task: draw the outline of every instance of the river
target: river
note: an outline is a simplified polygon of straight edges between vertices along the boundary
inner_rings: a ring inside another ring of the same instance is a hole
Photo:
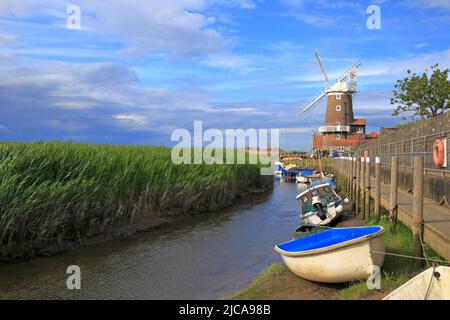
[[[240,289],[269,265],[282,260],[273,249],[274,244],[292,239],[292,234],[299,221],[295,196],[301,191],[295,183],[286,183],[276,180],[273,192],[268,195],[260,196],[249,204],[242,203],[226,210],[184,218],[170,226],[159,230],[143,233],[127,239],[114,240],[85,247],[52,257],[36,258],[28,262],[0,266],[0,298],[39,299],[219,299]],[[70,265],[78,265],[81,270],[81,290],[68,290],[66,284],[67,277],[66,268]]]

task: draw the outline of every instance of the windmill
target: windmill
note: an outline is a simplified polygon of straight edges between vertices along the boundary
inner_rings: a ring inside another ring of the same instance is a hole
[[[352,98],[357,91],[357,80],[361,64],[360,60],[355,62],[342,74],[338,78],[334,83],[330,82],[319,54],[316,50],[315,57],[320,68],[321,73],[326,85],[324,89],[319,92],[303,107],[299,113],[301,115],[315,108],[326,95],[327,98],[325,120],[325,126],[319,127],[319,135],[313,135],[313,147],[317,138],[321,149],[326,149],[332,151],[351,151],[353,147],[358,141],[365,138],[365,119],[354,119]]]
[[[357,92],[357,79],[361,63],[359,60],[355,62],[342,74],[340,76],[334,84],[331,84],[325,70],[324,66],[322,62],[318,51],[315,51],[315,57],[319,66],[324,80],[326,84],[326,88],[320,91],[309,100],[301,110],[298,114],[299,116],[317,106],[324,96],[330,93],[336,92],[347,93],[353,94],[353,93]]]

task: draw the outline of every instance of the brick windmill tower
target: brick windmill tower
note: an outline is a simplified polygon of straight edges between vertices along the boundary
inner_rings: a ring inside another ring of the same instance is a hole
[[[364,119],[355,119],[354,117],[352,97],[357,91],[357,79],[361,63],[358,61],[351,65],[346,72],[341,75],[334,84],[330,83],[324,67],[317,50],[315,56],[320,68],[323,77],[327,85],[326,88],[313,97],[299,113],[301,115],[311,110],[320,103],[323,97],[327,97],[325,122],[325,126],[319,127],[319,134],[313,136],[313,149],[318,150],[327,150],[330,152],[340,152],[351,151],[359,143],[366,138],[365,133],[365,127],[366,123]]]

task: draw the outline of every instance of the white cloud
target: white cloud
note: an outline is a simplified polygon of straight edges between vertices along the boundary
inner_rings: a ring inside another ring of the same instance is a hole
[[[423,48],[429,46],[429,44],[427,43],[419,43],[417,44],[413,47],[418,48],[420,48],[418,49]]]
[[[215,19],[203,12],[207,7],[207,2],[203,0],[181,0],[149,1],[133,0],[89,1],[85,0],[83,7],[95,14],[97,18],[97,28],[103,31],[107,30],[123,39],[127,44],[127,53],[140,55],[146,53],[165,53],[173,57],[187,57],[220,51],[231,46],[232,42],[213,28]]]
[[[330,16],[325,16],[317,14],[294,13],[293,13],[289,14],[295,18],[307,24],[319,27],[326,27],[334,25],[336,23],[335,19],[328,17]]]
[[[16,43],[16,37],[13,35],[5,34],[1,34],[0,32],[0,46],[3,45],[8,45]]]
[[[252,62],[249,58],[231,54],[221,54],[219,55],[211,55],[204,59],[201,63],[209,67],[217,68],[231,71],[247,73],[246,72],[256,71],[260,69],[252,66]]]
[[[219,5],[231,7],[238,7],[244,9],[254,9],[256,8],[256,4],[251,0],[213,0],[209,2]]]
[[[130,122],[145,123],[147,119],[145,116],[136,114],[115,114],[117,115],[113,115],[113,118]]]
[[[222,52],[232,47],[235,42],[233,38],[225,36],[223,29],[216,27],[216,18],[208,13],[211,6],[230,7],[236,7],[244,9],[255,9],[255,3],[250,0],[218,0],[167,0],[163,1],[121,0],[98,1],[80,0],[76,3],[80,6],[82,15],[81,28],[85,31],[93,31],[103,35],[116,36],[126,43],[125,54],[141,56],[145,54],[163,54],[173,58],[189,57]],[[12,15],[21,17],[40,16],[48,16],[60,18],[66,16],[65,10],[69,2],[54,0],[0,0],[0,15]]]
[[[360,8],[361,4],[357,2],[349,1],[324,0],[280,0],[282,4],[286,5],[286,6],[294,8],[301,9],[307,6],[314,6],[315,8],[326,9],[332,9],[355,8]]]
[[[26,8],[26,4],[24,1],[16,0],[2,0],[0,3],[0,15],[11,14],[16,14],[24,12],[25,8]]]
[[[446,0],[407,0],[409,1],[404,1],[403,4],[409,7],[424,8],[442,9],[446,9],[446,10],[450,9],[450,1]]]

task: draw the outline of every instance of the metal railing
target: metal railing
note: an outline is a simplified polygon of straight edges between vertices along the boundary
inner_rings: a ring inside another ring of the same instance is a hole
[[[320,133],[339,132],[350,132],[350,126],[322,126],[318,128]]]
[[[414,156],[423,156],[425,163],[424,168],[426,172],[439,174],[445,177],[450,176],[450,111],[440,115],[424,121],[419,122],[390,133],[382,134],[379,138],[371,140],[361,144],[358,151],[359,155],[363,155],[366,150],[370,157],[376,156],[379,157],[383,165],[390,165],[392,156],[399,156],[399,166],[412,169],[414,165]],[[433,161],[433,146],[436,139],[441,139],[446,142],[446,151],[448,162],[448,167],[438,168]]]

